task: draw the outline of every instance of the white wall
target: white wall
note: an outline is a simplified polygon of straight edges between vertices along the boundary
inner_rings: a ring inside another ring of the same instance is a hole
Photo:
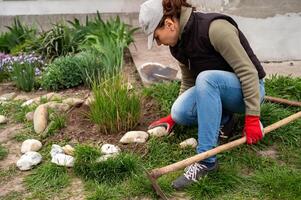
[[[0,1],[0,16],[19,15],[39,15],[62,14],[82,14],[95,13],[97,10],[101,13],[127,13],[138,12],[141,4],[145,0],[53,0],[49,1]]]

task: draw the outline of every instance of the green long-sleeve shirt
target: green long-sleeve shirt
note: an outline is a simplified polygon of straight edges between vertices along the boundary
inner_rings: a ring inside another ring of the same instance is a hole
[[[219,52],[232,68],[235,73],[240,80],[244,97],[244,101],[246,106],[245,114],[251,115],[260,116],[260,104],[259,81],[258,74],[256,69],[240,42],[237,28],[230,23],[226,20],[222,19],[218,19],[211,22],[209,29],[209,38],[212,45],[218,53]],[[189,88],[195,85],[195,77],[191,70],[188,69],[188,67],[180,63],[180,65],[182,76],[180,94]],[[180,37],[193,9],[189,8],[182,7],[182,10],[180,18]]]

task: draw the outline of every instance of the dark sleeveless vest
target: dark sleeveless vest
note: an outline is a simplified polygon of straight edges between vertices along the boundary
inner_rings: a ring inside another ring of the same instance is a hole
[[[192,12],[192,13],[187,23],[184,28],[181,38],[178,42],[174,47],[170,47],[170,51],[173,56],[180,62],[188,66],[196,78],[199,73],[206,70],[220,70],[233,72],[233,70],[223,57],[215,50],[210,41],[209,36],[209,28],[210,24],[213,20],[220,19],[224,19],[228,21],[238,29],[240,42],[247,53],[252,62],[255,66],[258,72],[259,79],[264,78],[266,74],[260,62],[254,53],[249,44],[246,38],[242,32],[238,28],[237,24],[231,17],[224,15],[216,13],[210,13]]]

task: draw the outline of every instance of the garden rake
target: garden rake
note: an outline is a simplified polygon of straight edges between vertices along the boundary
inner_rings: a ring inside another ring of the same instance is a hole
[[[151,182],[153,188],[158,196],[165,200],[168,200],[167,196],[164,193],[157,182],[157,179],[163,175],[182,169],[192,164],[200,161],[215,155],[222,152],[229,150],[242,144],[246,143],[246,136],[241,138],[219,146],[215,148],[205,152],[196,155],[178,162],[159,168],[154,169],[149,172],[146,171],[147,176]],[[273,124],[265,128],[264,129],[264,135],[265,135],[272,131],[298,119],[301,118],[301,111],[296,113]],[[265,100],[276,103],[286,104],[292,106],[301,106],[301,102],[291,101],[284,99],[266,96]]]

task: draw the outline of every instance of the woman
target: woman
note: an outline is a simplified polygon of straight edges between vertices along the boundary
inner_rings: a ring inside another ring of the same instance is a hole
[[[198,124],[198,140],[197,153],[201,153],[211,149],[217,145],[220,127],[230,122],[234,113],[245,113],[244,133],[248,144],[254,144],[263,137],[262,127],[260,121],[260,105],[265,95],[264,82],[265,72],[259,61],[253,52],[247,40],[231,17],[216,13],[207,13],[195,12],[185,0],[149,0],[141,5],[139,20],[141,27],[148,36],[148,47],[151,48],[154,39],[158,45],[169,45],[171,54],[179,61],[182,75],[180,94],[172,106],[170,115],[152,123],[149,128],[165,126],[170,132],[175,123],[186,125]],[[217,169],[218,164],[215,156],[214,156],[187,167],[184,174],[174,181],[171,185],[176,189],[181,189],[198,180],[209,172]]]

